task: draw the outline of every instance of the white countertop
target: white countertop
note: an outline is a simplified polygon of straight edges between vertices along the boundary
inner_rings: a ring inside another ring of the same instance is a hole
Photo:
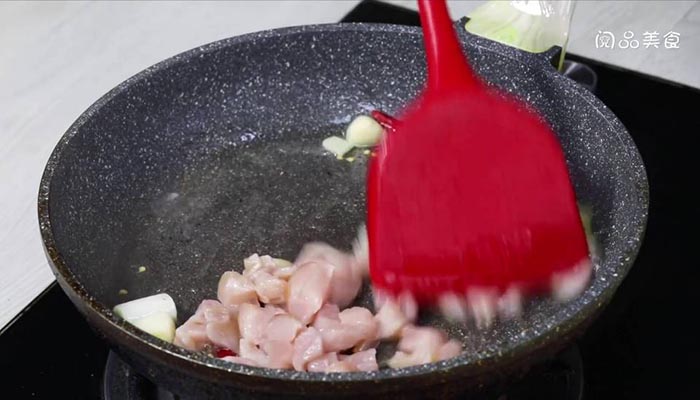
[[[208,42],[248,32],[291,25],[336,22],[357,4],[358,0],[338,1],[266,1],[223,2],[0,2],[0,328],[5,325],[54,280],[41,247],[36,214],[36,195],[41,174],[52,148],[71,123],[96,99],[123,80],[145,68],[172,55]],[[700,88],[700,6],[697,1],[610,1],[606,2],[579,2],[573,22],[569,49],[574,53]],[[594,47],[597,30],[612,32],[620,38],[625,30],[633,31],[641,42],[643,31],[679,32],[680,49],[644,49],[601,49]],[[453,17],[465,15],[480,2],[470,1],[450,1]],[[392,2],[412,7],[413,2]]]

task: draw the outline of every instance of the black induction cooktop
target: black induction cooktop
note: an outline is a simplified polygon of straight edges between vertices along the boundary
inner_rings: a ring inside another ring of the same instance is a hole
[[[700,91],[695,89],[568,54],[567,60],[588,65],[597,76],[596,94],[624,123],[638,146],[647,169],[651,191],[651,206],[646,236],[637,261],[611,303],[577,344],[547,364],[537,367],[519,383],[493,398],[504,399],[561,399],[581,391],[584,399],[622,399],[697,398],[695,355],[698,336],[694,319],[699,302],[696,290],[698,261],[694,256],[697,222],[691,219],[698,209],[695,199],[697,137],[700,133]],[[90,329],[57,285],[53,284],[0,333],[0,399],[99,399],[105,396],[109,398],[172,398],[129,371],[128,367],[109,354],[109,349]],[[376,22],[419,25],[418,15],[413,11],[373,1],[363,1],[343,19],[347,22]]]

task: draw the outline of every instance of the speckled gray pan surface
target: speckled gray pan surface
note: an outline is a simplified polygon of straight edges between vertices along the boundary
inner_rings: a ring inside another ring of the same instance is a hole
[[[580,298],[561,306],[543,298],[529,303],[523,320],[501,323],[486,331],[449,324],[430,314],[423,319],[442,327],[465,343],[464,355],[444,362],[399,370],[329,375],[257,369],[193,354],[150,337],[125,324],[108,311],[117,303],[162,291],[174,296],[182,323],[202,299],[214,297],[219,274],[229,269],[242,269],[242,258],[254,252],[292,259],[303,243],[319,239],[347,249],[364,217],[364,181],[366,157],[360,153],[354,162],[341,161],[323,151],[320,141],[331,134],[340,135],[352,117],[376,108],[397,113],[422,87],[425,71],[421,37],[416,28],[386,25],[340,24],[274,30],[224,40],[178,55],[131,78],[100,99],[77,120],[57,146],[47,166],[39,196],[40,223],[47,252],[60,283],[92,324],[145,374],[172,387],[183,377],[193,377],[209,385],[208,394],[218,394],[217,385],[285,392],[318,393],[329,383],[352,391],[379,380],[393,388],[406,388],[458,379],[512,363],[567,337],[608,301],[633,262],[644,231],[648,198],[646,177],[640,157],[621,123],[592,94],[555,72],[545,56],[528,54],[460,32],[475,69],[489,82],[520,97],[542,112],[562,140],[580,202],[593,206],[593,225],[601,251],[593,283]],[[366,290],[361,302],[369,302]]]

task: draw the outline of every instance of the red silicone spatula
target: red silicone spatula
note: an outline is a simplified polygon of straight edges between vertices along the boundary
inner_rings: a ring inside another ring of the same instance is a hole
[[[485,86],[473,72],[463,54],[444,0],[418,0],[428,67],[428,85],[418,99],[399,117],[400,121],[385,137],[370,166],[368,180],[368,231],[370,246],[370,266],[372,281],[379,288],[394,294],[408,290],[420,301],[432,301],[439,295],[450,291],[463,294],[476,287],[504,290],[514,285],[523,289],[550,289],[554,275],[564,274],[588,259],[587,244],[561,146],[549,127],[528,107]]]

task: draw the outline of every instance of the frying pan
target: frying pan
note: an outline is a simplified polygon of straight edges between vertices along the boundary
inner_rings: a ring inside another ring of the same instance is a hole
[[[364,215],[364,181],[366,162],[360,155],[354,163],[338,160],[321,149],[322,138],[341,132],[352,117],[376,108],[395,113],[419,91],[424,81],[425,65],[419,28],[376,24],[329,24],[272,30],[218,41],[170,58],[123,82],[86,110],[63,136],[51,156],[41,182],[38,204],[41,231],[46,253],[59,284],[95,330],[139,373],[174,393],[210,398],[237,398],[242,395],[300,397],[446,397],[507,375],[559,349],[580,333],[610,299],[635,259],[645,228],[648,205],[648,186],[641,158],[623,126],[603,104],[585,89],[557,73],[550,61],[559,54],[556,48],[541,54],[526,53],[458,30],[475,70],[490,83],[512,93],[539,110],[561,139],[579,201],[590,206],[598,248],[594,281],[579,298],[561,305],[544,298],[530,300],[522,320],[500,322],[487,331],[449,323],[428,312],[421,322],[439,326],[466,344],[463,355],[438,363],[396,370],[339,374],[319,374],[248,367],[189,352],[139,331],[109,311],[117,303],[163,291],[175,298],[181,324],[204,298],[214,298],[218,278],[224,270],[242,269],[242,259],[255,251],[292,259],[303,243],[318,239],[347,250]],[[369,306],[369,292],[366,287],[358,302]]]

